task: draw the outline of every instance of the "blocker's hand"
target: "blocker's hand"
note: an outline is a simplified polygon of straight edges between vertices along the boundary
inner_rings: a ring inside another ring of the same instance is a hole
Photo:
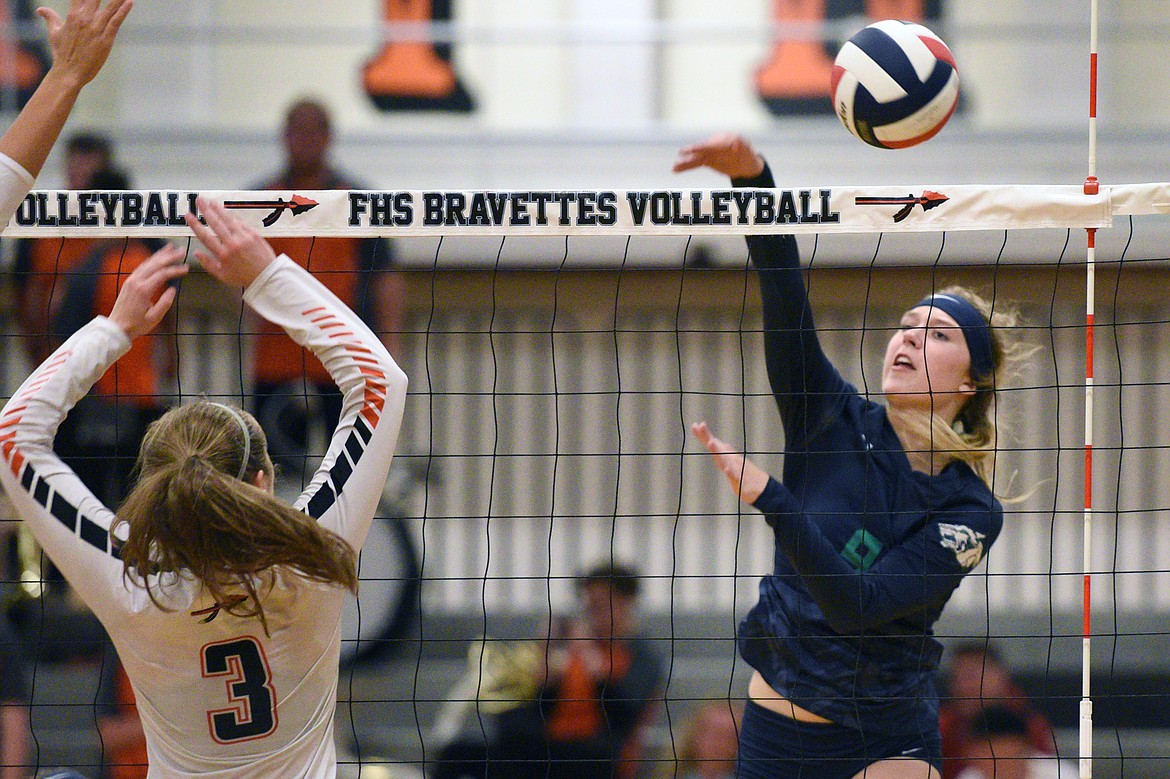
[[[160,323],[175,300],[177,289],[169,284],[187,273],[189,267],[183,262],[184,252],[173,245],[168,245],[158,251],[131,272],[122,284],[115,303],[108,318],[122,329],[132,340],[151,331]]]
[[[132,0],[110,0],[103,5],[101,0],[72,0],[64,21],[52,8],[40,7],[36,12],[46,23],[52,59],[51,71],[68,75],[81,85],[87,84],[96,76],[108,57],[120,26],[132,8]]]
[[[264,269],[276,259],[274,251],[258,231],[229,213],[222,204],[200,196],[196,205],[208,224],[203,224],[192,214],[188,213],[184,218],[196,237],[210,253],[197,251],[196,256],[202,265],[210,274],[223,283],[241,287],[248,287]]]
[[[768,484],[769,474],[713,434],[706,422],[700,422],[692,425],[691,430],[694,435],[711,453],[717,466],[727,479],[734,493],[745,503],[752,504],[759,498]]]
[[[748,140],[739,135],[724,133],[713,136],[701,142],[680,149],[671,170],[676,173],[703,167],[708,167],[731,178],[751,178],[760,174],[764,168],[764,160],[754,149]]]

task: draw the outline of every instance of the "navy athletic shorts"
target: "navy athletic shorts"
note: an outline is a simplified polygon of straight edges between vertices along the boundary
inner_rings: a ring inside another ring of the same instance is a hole
[[[904,757],[926,761],[942,772],[941,739],[938,730],[928,733],[910,733],[897,736],[867,733],[839,725],[798,721],[767,709],[748,700],[740,731],[736,779],[851,779],[869,765],[882,759]]]

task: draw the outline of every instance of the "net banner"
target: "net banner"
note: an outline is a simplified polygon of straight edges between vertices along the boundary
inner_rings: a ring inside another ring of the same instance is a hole
[[[1082,186],[1011,185],[824,187],[766,189],[537,191],[365,190],[305,191],[35,191],[27,195],[4,234],[11,237],[62,236],[68,237],[119,236],[156,237],[187,236],[183,215],[194,208],[199,193],[223,202],[231,210],[272,237],[494,235],[693,235],[697,234],[915,232],[1044,228],[1110,228],[1114,213],[1160,213],[1170,201],[1170,184],[1139,184],[1118,188],[1122,210],[1115,208],[1111,187],[1102,187],[1097,195],[1085,195]]]

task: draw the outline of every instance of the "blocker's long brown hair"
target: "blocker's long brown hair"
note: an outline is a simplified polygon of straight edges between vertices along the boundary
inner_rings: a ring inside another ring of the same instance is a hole
[[[237,616],[258,618],[268,632],[261,593],[272,585],[274,569],[281,566],[313,582],[334,583],[357,592],[356,551],[342,538],[319,525],[314,519],[254,485],[259,471],[274,477],[263,431],[249,413],[207,401],[200,401],[172,409],[149,427],[138,457],[138,481],[119,509],[117,524],[126,523],[129,537],[120,550],[127,577],[146,587],[153,602],[161,607],[148,577],[159,573],[188,571],[199,579],[220,607]]]

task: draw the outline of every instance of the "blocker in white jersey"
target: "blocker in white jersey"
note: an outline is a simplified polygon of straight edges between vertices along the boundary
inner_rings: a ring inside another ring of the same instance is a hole
[[[286,257],[276,258],[260,234],[227,214],[220,205],[199,200],[207,225],[187,220],[211,254],[199,254],[203,266],[222,282],[246,287],[244,299],[260,316],[279,325],[323,362],[344,395],[344,411],[318,472],[292,508],[271,496],[272,468],[262,432],[246,411],[202,400],[173,409],[148,431],[140,455],[141,480],[115,517],[52,452],[53,434],[64,415],[136,338],[154,327],[174,301],[171,281],[185,273],[182,253],[171,246],[159,252],[128,277],[109,317],[98,317],[73,336],[27,379],[0,415],[0,481],[41,545],[108,630],[133,686],[147,739],[150,777],[333,777],[337,769],[333,735],[342,606],[348,589],[357,585],[355,559],[370,527],[395,447],[406,393],[407,379],[374,334],[323,286]]]

